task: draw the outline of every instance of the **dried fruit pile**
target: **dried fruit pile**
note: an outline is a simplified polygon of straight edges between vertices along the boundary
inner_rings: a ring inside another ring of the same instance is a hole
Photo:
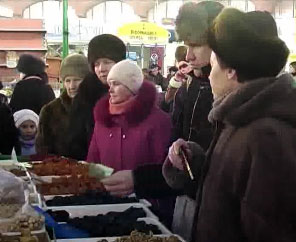
[[[91,178],[87,176],[73,176],[69,177],[64,177],[54,178],[52,179],[52,183],[48,183],[38,184],[37,187],[38,191],[43,195],[53,195],[74,194],[79,194],[84,193],[89,190],[93,190],[104,191],[105,189],[102,183],[95,178]]]
[[[50,158],[46,159],[40,163],[34,163],[31,172],[35,173],[36,175],[43,176],[54,176],[75,175],[87,175],[89,167],[88,164],[81,164],[74,160],[62,157],[53,157],[55,158]]]

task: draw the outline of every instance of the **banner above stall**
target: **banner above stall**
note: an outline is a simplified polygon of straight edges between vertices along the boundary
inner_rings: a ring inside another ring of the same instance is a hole
[[[135,22],[133,23],[129,23],[122,26],[118,29],[118,36],[124,41],[131,44],[164,44],[168,43],[169,36],[169,32],[166,29],[159,26],[153,23],[145,22]]]

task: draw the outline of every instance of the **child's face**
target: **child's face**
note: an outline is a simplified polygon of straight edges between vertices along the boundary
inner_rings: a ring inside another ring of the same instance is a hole
[[[26,120],[28,121],[24,121],[19,127],[20,132],[21,136],[24,140],[29,140],[34,138],[36,134],[37,130],[37,128],[34,122],[30,120]]]

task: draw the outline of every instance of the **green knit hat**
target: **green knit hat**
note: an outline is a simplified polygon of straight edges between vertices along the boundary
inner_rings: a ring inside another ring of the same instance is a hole
[[[89,72],[88,63],[87,59],[84,55],[78,54],[72,54],[68,56],[62,61],[62,62],[60,70],[60,77],[64,82],[64,80],[67,76],[71,76],[80,77],[84,79],[85,77]]]

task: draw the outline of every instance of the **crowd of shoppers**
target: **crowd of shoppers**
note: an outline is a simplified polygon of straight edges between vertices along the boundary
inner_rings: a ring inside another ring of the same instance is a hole
[[[60,77],[65,90],[54,100],[53,92],[48,83],[44,62],[38,58],[27,54],[20,57],[17,69],[22,73],[21,80],[16,86],[9,105],[5,102],[0,103],[1,120],[0,125],[1,134],[9,134],[10,139],[4,143],[0,140],[0,154],[10,154],[13,148],[21,155],[37,154],[66,156],[74,159],[103,164],[114,169],[114,173],[102,181],[107,191],[116,196],[126,196],[136,192],[137,196],[150,199],[156,212],[173,232],[192,242],[227,242],[296,241],[296,162],[296,113],[293,105],[296,100],[294,63],[290,67],[291,74],[281,72],[287,63],[289,51],[286,45],[279,37],[275,20],[270,13],[261,11],[244,12],[231,8],[226,8],[218,1],[186,2],[179,10],[175,28],[179,40],[185,43],[175,51],[176,65],[168,79],[162,78],[159,65],[152,65],[146,70],[142,70],[134,63],[126,59],[126,47],[122,40],[111,34],[98,35],[91,40],[88,46],[88,55],[72,54],[65,58],[61,64]],[[159,86],[164,93],[164,98],[159,106]]]

